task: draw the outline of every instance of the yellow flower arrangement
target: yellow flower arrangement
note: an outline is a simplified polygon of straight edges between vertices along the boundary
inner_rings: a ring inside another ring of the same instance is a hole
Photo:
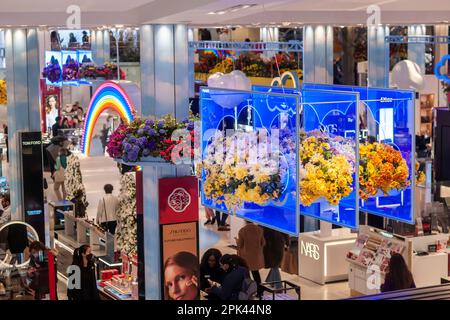
[[[349,148],[340,148],[350,143],[341,139],[340,137],[332,138],[324,134],[313,131],[308,137],[303,136],[300,148],[300,159],[301,163],[300,174],[300,198],[302,205],[309,206],[323,196],[331,205],[337,205],[342,198],[346,197],[352,192],[353,176],[353,167],[352,160],[354,156],[348,156]]]
[[[226,148],[227,151],[219,157],[215,153],[224,151],[219,145],[233,146],[229,138],[216,137],[208,147],[208,152],[202,163],[197,165],[196,171],[199,178],[203,179],[203,191],[206,198],[211,200],[217,204],[225,204],[228,210],[234,212],[241,208],[245,202],[261,205],[267,204],[271,200],[277,199],[281,193],[282,185],[277,168],[273,168],[274,164],[267,160],[263,159],[258,159],[257,163],[248,163],[249,156],[239,157],[235,154],[238,151],[234,148]],[[246,149],[248,153],[253,148],[249,145]],[[223,160],[224,163],[219,163]]]
[[[374,196],[381,190],[386,196],[392,189],[403,190],[410,185],[409,176],[409,172],[407,164],[400,151],[395,150],[392,146],[375,142],[376,143],[361,144],[359,148],[360,156],[359,175],[360,173],[360,197],[366,201],[369,197]]]
[[[6,80],[0,80],[0,104],[5,105],[7,104],[7,85]]]

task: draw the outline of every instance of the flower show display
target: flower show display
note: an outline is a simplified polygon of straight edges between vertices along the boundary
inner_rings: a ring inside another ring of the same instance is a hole
[[[132,172],[123,174],[120,181],[121,189],[120,187],[119,205],[117,213],[117,226],[116,233],[117,249],[123,253],[130,256],[137,253],[137,228],[136,205],[136,190],[135,173]]]
[[[89,79],[87,78],[94,78],[95,76],[92,72],[93,69],[95,73],[95,65],[93,61],[92,52],[93,51],[83,50],[78,50],[77,59],[79,69],[78,70],[78,80],[80,84],[91,84],[91,82],[87,80]]]
[[[414,106],[415,100],[413,91],[386,89],[310,84],[304,84],[304,88],[309,88],[329,90],[359,92],[361,101],[359,116],[360,121],[359,128],[359,185],[360,207],[362,211],[382,216],[399,221],[410,223],[414,223],[414,187],[417,179],[421,180],[423,175],[416,171],[415,151],[413,140],[415,136]]]
[[[201,100],[202,168],[196,171],[202,177],[202,204],[221,211],[225,211],[287,233],[298,234],[298,209],[296,193],[297,133],[297,117],[296,112],[299,99],[299,95],[207,88],[202,88],[200,94]],[[286,109],[281,113],[278,106]]]
[[[59,51],[45,51],[45,66],[42,75],[46,80],[46,85],[57,86],[62,86],[62,65],[61,67],[62,59],[62,53]]]
[[[108,154],[113,158],[122,160],[125,162],[133,162],[144,161],[145,158],[156,158],[160,161],[177,164],[185,159],[189,163],[194,155],[194,139],[194,129],[196,117],[192,116],[182,121],[178,121],[171,115],[167,115],[160,119],[148,118],[149,119],[137,118],[129,124],[122,124],[111,134],[107,148]]]
[[[79,67],[78,60],[77,51],[61,51],[62,55],[63,64],[62,68],[62,72],[63,84],[70,85],[78,86],[79,85],[78,78],[78,71]]]

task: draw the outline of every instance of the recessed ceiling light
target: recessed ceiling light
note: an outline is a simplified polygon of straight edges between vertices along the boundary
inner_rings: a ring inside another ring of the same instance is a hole
[[[123,28],[124,26],[125,25],[118,24],[114,26],[117,28]]]
[[[213,15],[217,13],[214,12],[208,12],[208,15]]]
[[[211,15],[215,14],[222,15],[226,13],[229,13],[236,12],[243,9],[248,9],[248,8],[256,6],[258,4],[245,4],[241,5],[238,5],[230,7],[221,10],[209,12],[207,13]]]
[[[225,11],[218,11],[217,13],[218,15],[222,15],[226,13]]]

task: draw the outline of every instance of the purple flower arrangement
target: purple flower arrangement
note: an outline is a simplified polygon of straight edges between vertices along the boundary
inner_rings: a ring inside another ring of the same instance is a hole
[[[78,71],[79,67],[78,62],[73,59],[68,59],[68,60],[63,66],[63,81],[74,81],[78,80]]]
[[[194,156],[194,121],[197,119],[192,116],[188,119],[182,122],[178,122],[173,116],[168,115],[160,119],[144,119],[138,118],[128,125],[121,125],[110,137],[107,149],[108,154],[114,158],[120,158],[127,162],[135,162],[139,161],[144,157],[155,157],[162,158],[170,163],[173,159],[171,154],[175,154],[175,158],[180,156],[185,148],[184,143],[190,143],[191,156]],[[187,129],[189,132],[187,139],[172,139],[173,132],[178,129]]]
[[[61,81],[61,77],[62,73],[61,66],[59,65],[59,61],[53,57],[52,57],[50,62],[47,64],[42,73],[43,77],[50,81],[52,83],[56,83]]]

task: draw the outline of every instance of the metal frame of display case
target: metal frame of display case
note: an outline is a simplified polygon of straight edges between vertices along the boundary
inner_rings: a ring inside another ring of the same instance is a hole
[[[384,215],[373,212],[368,212],[368,213],[377,215],[387,219],[389,219],[410,224],[414,224],[416,215],[414,204],[415,194],[415,189],[416,183],[415,178],[415,174],[411,174],[411,200],[412,220],[410,221],[405,220],[401,219],[396,219],[392,217],[387,217]],[[354,86],[350,85],[339,85],[323,84],[305,83],[302,85],[318,86],[322,88],[337,88],[336,91],[339,92],[339,88],[343,88],[352,89],[359,88],[364,89],[365,87]],[[367,91],[372,90],[394,91],[411,92],[412,97],[413,97],[412,101],[415,101],[415,90],[388,88],[366,87]],[[412,170],[415,170],[415,159],[416,161],[415,152],[416,145],[415,143],[415,139],[413,136],[411,143],[411,166]],[[414,106],[412,109],[412,116],[413,120],[412,122],[413,128],[410,129],[413,135],[415,132],[415,127],[416,109]],[[360,99],[361,102],[369,102],[382,101],[378,100]],[[343,91],[350,92],[345,90]],[[365,212],[364,210],[361,211]]]

